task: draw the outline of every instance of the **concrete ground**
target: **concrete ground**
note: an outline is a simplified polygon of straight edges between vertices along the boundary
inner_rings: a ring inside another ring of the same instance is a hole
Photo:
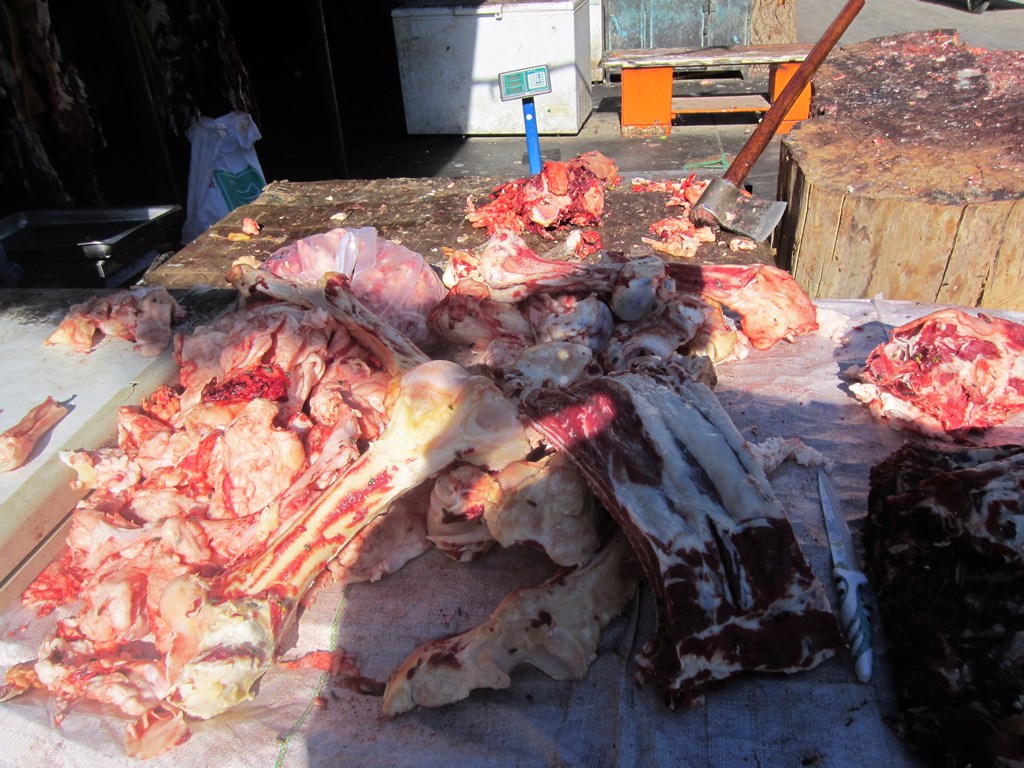
[[[597,83],[592,86],[593,110],[577,135],[540,137],[541,159],[568,159],[581,152],[597,149],[616,160],[623,175],[687,175],[697,166],[720,172],[742,146],[756,124],[756,117],[697,117],[673,127],[668,138],[622,138],[619,128],[619,89],[616,83]],[[525,137],[413,135],[373,140],[348,152],[349,175],[355,178],[495,176],[498,182],[530,174]],[[972,46],[1017,50],[1024,49],[1024,0],[993,0],[985,13],[968,13],[965,0],[868,0],[839,43],[843,45],[890,34],[941,28],[959,30],[961,40]],[[798,0],[798,42],[815,43],[845,4],[842,0]],[[779,137],[774,138],[746,180],[755,195],[772,198],[776,193]],[[756,88],[757,84],[739,80],[734,86],[740,90]],[[681,87],[701,87],[699,81]]]

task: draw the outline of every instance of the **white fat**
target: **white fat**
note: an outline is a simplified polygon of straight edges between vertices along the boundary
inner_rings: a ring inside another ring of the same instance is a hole
[[[484,519],[493,537],[504,547],[527,543],[542,548],[554,562],[560,565],[577,565],[586,561],[599,547],[599,514],[594,499],[578,471],[562,453],[554,453],[534,462],[514,462],[498,472],[497,481],[500,491],[500,499],[485,510]]]
[[[776,436],[755,444],[748,444],[751,451],[762,465],[766,473],[772,473],[786,460],[792,458],[798,465],[807,467],[814,466],[823,467],[830,473],[835,465],[834,461],[815,449],[811,448],[798,438],[790,438],[786,439]]]
[[[632,260],[623,265],[612,291],[611,308],[621,320],[628,321],[639,319],[654,310],[658,304],[660,284],[666,280],[664,263],[657,255]]]
[[[197,620],[204,626],[199,651],[194,658],[184,665],[173,687],[170,697],[171,701],[190,716],[205,719],[218,715],[241,702],[253,698],[252,686],[266,671],[272,661],[275,643],[270,616],[270,603],[264,599],[239,599],[215,604],[205,603]]]
[[[908,429],[939,440],[947,441],[951,439],[938,419],[918,408],[913,404],[894,395],[873,384],[865,383],[851,383],[850,389],[858,400],[867,404],[872,414],[877,418],[886,420],[889,426],[895,429]]]
[[[195,617],[201,605],[205,602],[208,589],[207,583],[194,574],[186,574],[170,581],[164,589],[159,602],[161,618],[178,634],[192,634],[195,624]]]
[[[418,414],[426,412],[445,402],[453,401],[471,375],[465,368],[449,361],[441,360],[434,360],[417,366],[401,377],[399,400],[414,406],[413,413]]]
[[[613,329],[614,319],[608,305],[592,294],[587,297],[576,300],[566,300],[559,302],[553,299],[544,306],[545,311],[541,319],[534,322],[537,343],[558,342],[573,342],[586,345],[596,352],[600,352],[607,344]]]
[[[567,574],[559,574],[540,586],[518,590],[505,598],[487,621],[461,635],[432,642],[414,651],[392,674],[383,696],[383,713],[393,716],[419,706],[441,706],[466,698],[473,689],[508,687],[512,670],[521,663],[529,663],[556,679],[582,679],[594,658],[601,629],[618,614],[635,592],[639,576],[629,543],[621,533],[584,565]],[[455,658],[455,664],[437,658]]]
[[[581,377],[586,371],[593,361],[593,353],[589,346],[570,342],[550,342],[531,347],[523,351],[516,360],[510,375],[523,380],[523,387],[548,385],[567,386]]]
[[[816,307],[816,319],[818,324],[817,333],[828,338],[837,343],[842,341],[846,330],[850,320],[848,316],[834,310]]]

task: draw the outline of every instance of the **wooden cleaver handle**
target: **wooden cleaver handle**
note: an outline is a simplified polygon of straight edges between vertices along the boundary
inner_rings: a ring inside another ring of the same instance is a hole
[[[865,0],[849,0],[809,53],[767,112],[754,131],[723,175],[724,179],[739,187],[756,161],[770,142],[783,119],[803,89],[810,81],[822,62],[841,37],[863,6]]]

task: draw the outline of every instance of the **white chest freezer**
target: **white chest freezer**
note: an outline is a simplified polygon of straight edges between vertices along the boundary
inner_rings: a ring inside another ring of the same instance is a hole
[[[521,100],[500,101],[499,73],[545,65],[549,68],[551,92],[534,96],[539,134],[576,134],[592,110],[590,13],[588,0],[490,0],[477,4],[457,4],[455,0],[413,0],[392,10],[407,130],[411,134],[446,134],[491,135],[526,134]]]

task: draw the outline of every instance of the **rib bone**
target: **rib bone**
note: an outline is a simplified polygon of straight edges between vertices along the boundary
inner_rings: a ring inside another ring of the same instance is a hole
[[[537,429],[574,461],[593,491],[627,534],[656,596],[659,630],[637,660],[643,670],[660,682],[670,703],[690,701],[709,685],[745,671],[788,672],[809,668],[833,654],[842,641],[822,586],[803,557],[791,527],[758,462],[712,391],[700,383],[682,381],[671,386],[650,376],[631,373],[592,379],[567,390],[538,390],[526,400]]]

